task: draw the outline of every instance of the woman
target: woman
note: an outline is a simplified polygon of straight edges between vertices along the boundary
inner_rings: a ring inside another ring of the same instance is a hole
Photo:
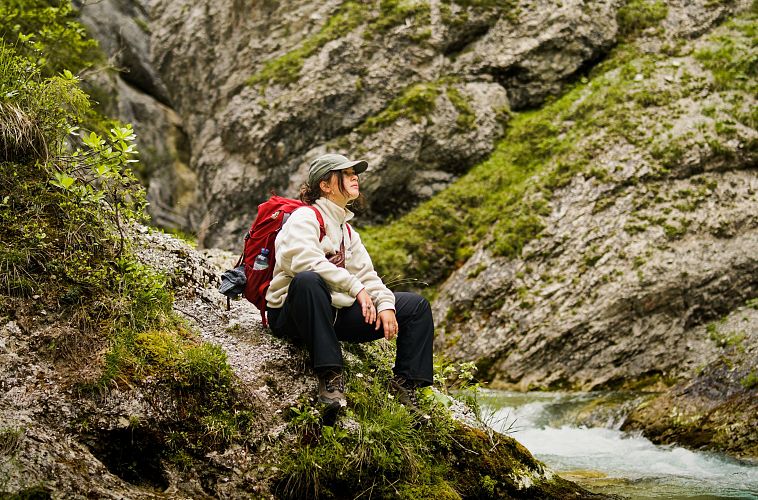
[[[417,411],[416,388],[431,385],[433,376],[432,349],[434,327],[429,303],[417,294],[390,291],[379,278],[358,233],[346,224],[354,215],[348,208],[349,204],[360,197],[359,176],[368,166],[364,160],[352,161],[339,154],[324,154],[310,164],[307,183],[301,187],[301,200],[317,209],[323,218],[326,234],[322,239],[317,215],[309,206],[294,211],[275,240],[276,261],[271,282],[266,296],[268,321],[275,333],[303,340],[310,354],[311,362],[319,382],[319,401],[332,407],[346,405],[342,372],[343,364],[340,341],[357,342],[397,338],[397,354],[390,388],[403,404]]]

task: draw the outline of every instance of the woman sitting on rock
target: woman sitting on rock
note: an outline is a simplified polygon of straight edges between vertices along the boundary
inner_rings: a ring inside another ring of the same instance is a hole
[[[417,294],[390,291],[378,276],[358,233],[346,223],[355,216],[347,207],[359,197],[359,175],[368,168],[367,161],[352,161],[340,154],[324,154],[310,164],[307,182],[301,188],[300,199],[317,209],[323,217],[326,234],[322,239],[318,220],[313,209],[304,206],[294,211],[276,238],[275,245],[276,260],[271,283],[266,296],[268,322],[275,333],[302,340],[310,353],[310,359],[319,383],[319,401],[333,408],[345,407],[343,363],[340,341],[359,342],[397,338],[396,362],[390,388],[404,405],[417,410],[416,388],[431,385],[433,378],[433,322],[429,302]]]

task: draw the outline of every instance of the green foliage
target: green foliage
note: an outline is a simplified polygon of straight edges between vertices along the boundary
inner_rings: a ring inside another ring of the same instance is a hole
[[[172,416],[184,432],[173,434],[171,441],[171,451],[175,453],[186,450],[202,452],[203,447],[221,447],[233,441],[244,439],[253,421],[253,415],[246,405],[224,352],[219,346],[198,342],[189,330],[175,318],[167,317],[157,325],[162,329],[121,328],[117,332],[111,349],[106,357],[106,369],[101,384],[125,383],[142,380],[148,377],[171,389],[180,403],[179,415]]]
[[[67,133],[84,115],[90,106],[87,97],[78,87],[78,80],[69,72],[45,78],[39,68],[24,57],[18,55],[12,46],[0,43],[0,119],[0,156],[0,160],[31,161],[35,159],[45,160],[62,151]]]
[[[279,465],[278,492],[285,498],[314,498],[329,492],[359,492],[371,486],[378,497],[390,495],[396,490],[423,484],[445,483],[431,455],[435,439],[442,439],[451,432],[447,423],[433,426],[419,426],[415,417],[389,395],[388,388],[392,373],[389,368],[391,352],[386,346],[370,345],[353,347],[358,353],[348,365],[350,376],[347,387],[350,405],[344,418],[352,420],[358,428],[349,430],[338,426],[320,426],[319,408],[312,406],[305,400],[291,410],[290,425],[299,437],[298,446],[284,456]],[[438,412],[428,400],[424,402],[425,411]]]
[[[79,80],[68,68],[49,76],[54,63],[23,46],[0,42],[0,181],[0,302],[5,310],[45,307],[49,316],[69,326],[64,336],[47,339],[49,352],[68,361],[71,366],[103,367],[100,377],[82,374],[80,389],[103,389],[115,384],[134,384],[149,376],[178,400],[177,433],[171,441],[174,450],[193,450],[207,446],[221,446],[243,435],[252,418],[219,347],[197,343],[173,312],[173,299],[169,280],[138,261],[127,233],[136,222],[144,221],[145,194],[129,167],[136,161],[135,135],[130,125],[117,124],[104,133],[80,129],[82,120],[92,111],[88,97],[79,87]],[[71,9],[65,3],[33,19],[42,35],[60,33],[56,13],[67,16]],[[5,3],[3,14],[16,7],[15,20],[21,24],[23,15],[38,13],[33,1],[28,12],[15,3]]]
[[[6,45],[14,46],[17,52],[34,63],[40,70],[44,76],[52,76],[66,69],[76,73],[91,66],[96,63],[103,60],[96,41],[88,37],[85,29],[76,19],[76,13],[68,0],[4,0],[0,5],[0,36]]]
[[[282,498],[314,498],[353,497],[369,489],[376,498],[505,498],[504,492],[517,490],[513,477],[525,471],[538,469],[540,465],[526,451],[510,438],[496,434],[488,435],[468,429],[451,419],[442,400],[427,389],[422,400],[422,409],[432,417],[428,421],[410,413],[388,394],[391,361],[394,351],[389,344],[372,343],[367,345],[349,346],[348,367],[348,408],[334,426],[321,425],[320,409],[304,399],[290,410],[289,426],[297,441],[283,443],[275,469],[275,491]],[[435,379],[440,383],[469,386],[475,370],[472,364],[438,365]],[[471,461],[465,466],[460,465],[460,460]]]
[[[646,29],[657,25],[668,15],[668,9],[664,1],[658,0],[651,1],[645,0],[629,0],[624,6],[620,8],[617,14],[617,20],[619,27],[619,31],[623,37],[629,37],[634,36]]]

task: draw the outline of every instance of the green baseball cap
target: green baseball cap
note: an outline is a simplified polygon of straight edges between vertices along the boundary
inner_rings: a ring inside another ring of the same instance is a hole
[[[327,153],[317,158],[311,162],[309,169],[308,180],[308,184],[312,185],[329,172],[336,170],[343,170],[353,167],[357,175],[363,172],[368,168],[368,163],[364,160],[350,160],[343,155],[331,153]]]

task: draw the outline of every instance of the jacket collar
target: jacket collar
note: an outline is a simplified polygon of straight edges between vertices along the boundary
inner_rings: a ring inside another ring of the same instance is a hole
[[[351,220],[354,216],[353,212],[331,201],[324,197],[321,197],[314,202],[314,204],[322,213],[324,217],[335,220],[341,224]]]

